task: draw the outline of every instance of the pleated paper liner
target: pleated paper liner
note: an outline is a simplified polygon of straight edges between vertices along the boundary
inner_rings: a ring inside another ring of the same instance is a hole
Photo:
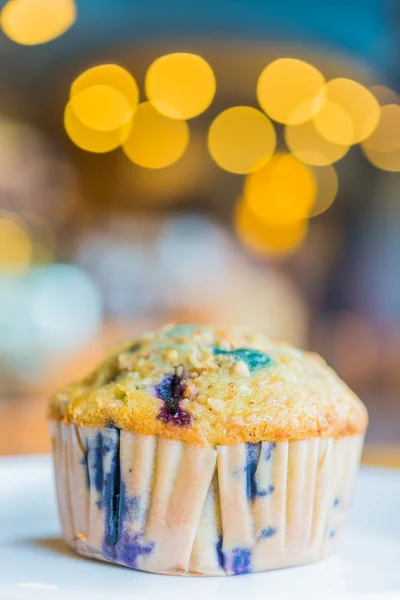
[[[154,573],[193,575],[230,575],[247,573],[312,562],[332,553],[339,543],[350,507],[353,487],[363,443],[363,436],[297,441],[246,443],[214,449],[112,429],[79,427],[55,422],[51,425],[59,512],[65,541],[80,554]]]

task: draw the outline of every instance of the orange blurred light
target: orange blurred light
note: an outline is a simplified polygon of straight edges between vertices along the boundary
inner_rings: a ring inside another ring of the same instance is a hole
[[[126,99],[131,109],[135,109],[139,99],[139,92],[137,84],[134,78],[127,70],[120,66],[115,64],[102,64],[89,69],[85,71],[75,79],[71,87],[70,95],[72,97],[86,89],[94,86],[103,85],[109,86],[120,92]]]
[[[350,117],[353,123],[354,129],[354,138],[352,143],[358,143],[370,136],[377,126],[380,118],[380,106],[373,94],[360,84],[349,79],[342,78],[338,78],[330,81],[325,84],[325,95],[326,99],[341,107]]]
[[[45,43],[60,36],[72,26],[76,19],[77,10],[74,0],[9,0],[5,5],[0,14],[0,24],[3,31],[8,37],[19,44],[28,45],[33,45]]]
[[[288,125],[285,129],[285,140],[288,147],[296,158],[307,164],[317,166],[324,166],[335,162],[342,158],[349,150],[349,146],[332,143],[321,135],[316,128],[315,123],[311,120],[298,125]]]
[[[266,223],[273,224],[285,224],[307,218],[311,213],[315,200],[317,191],[315,178],[310,168],[289,154],[280,153],[275,155],[265,166],[251,174],[246,179],[243,197],[251,212],[259,219]]]
[[[363,142],[363,147],[372,150],[383,152],[388,152],[400,148],[400,105],[392,104],[381,107],[381,117],[377,128],[368,139]]]
[[[123,94],[117,90],[107,85],[97,85],[86,88],[72,97],[69,103],[72,109],[81,123],[91,129],[102,131],[112,131],[124,125],[131,119],[133,112],[127,100]]]
[[[381,152],[373,150],[363,147],[363,151],[365,155],[372,164],[376,167],[382,170],[390,172],[400,172],[400,149],[396,149],[388,152]]]
[[[264,256],[282,256],[290,254],[296,251],[300,246],[304,240],[308,229],[308,220],[292,221],[289,223],[277,225],[268,224],[262,221],[258,220],[248,207],[247,203],[240,199],[235,206],[233,218],[235,232],[241,242],[248,250],[257,255]]]
[[[248,173],[261,167],[271,158],[276,146],[276,136],[274,128],[271,122],[260,110],[247,106],[237,106],[224,111],[215,118],[210,127],[208,135],[208,146],[210,154],[220,167],[230,172],[242,174]]]
[[[134,115],[129,135],[123,145],[123,149],[128,158],[137,165],[155,169],[165,167],[177,161],[184,153],[189,140],[189,129],[186,121],[169,118],[163,115],[149,102],[145,102],[138,105]]]
[[[369,91],[373,94],[381,106],[392,104],[400,104],[400,95],[395,91],[391,89],[381,85],[375,85],[370,87],[369,86]]]
[[[346,146],[354,143],[355,137],[355,128],[351,117],[341,106],[328,100],[325,100],[317,114],[313,118],[314,124],[316,129],[321,136],[332,143]]]
[[[257,86],[257,98],[262,109],[274,120],[286,124],[295,124],[303,122],[312,117],[320,108],[323,98],[323,91],[324,77],[315,67],[303,61],[291,58],[281,58],[269,64],[260,75]]]
[[[113,150],[122,144],[128,136],[130,129],[130,123],[116,129],[108,131],[95,130],[88,127],[81,122],[77,117],[71,106],[70,101],[65,108],[64,117],[64,126],[67,133],[71,140],[80,148],[87,151],[95,153],[104,153]]]
[[[338,179],[336,171],[332,164],[322,167],[313,167],[312,169],[317,185],[317,194],[310,216],[313,217],[323,213],[333,204],[338,191]]]
[[[211,103],[215,95],[216,83],[213,71],[209,64],[200,56],[188,53],[176,53],[159,57],[150,66],[146,74],[145,87],[147,96],[159,112],[170,118],[179,119],[190,119],[204,112]]]
[[[395,172],[400,171],[400,106],[393,104],[391,105],[386,105],[381,108],[381,117],[378,126],[371,136],[362,143],[362,150],[371,163],[378,168],[387,171],[391,171]]]
[[[32,251],[32,246],[30,238],[22,222],[15,215],[0,210],[0,272],[16,274],[21,274],[29,267]]]

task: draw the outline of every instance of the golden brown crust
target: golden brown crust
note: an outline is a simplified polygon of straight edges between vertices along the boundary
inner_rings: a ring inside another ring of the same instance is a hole
[[[326,364],[319,356],[301,351],[281,342],[276,342],[238,330],[225,330],[213,327],[168,326],[135,341],[125,344],[114,351],[98,370],[82,382],[70,386],[52,398],[49,415],[51,419],[70,421],[83,426],[114,426],[124,430],[207,446],[226,445],[249,442],[336,437],[364,433],[368,422],[367,412],[363,404]]]

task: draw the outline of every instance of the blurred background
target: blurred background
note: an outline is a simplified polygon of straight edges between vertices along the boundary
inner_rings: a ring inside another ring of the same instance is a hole
[[[400,96],[400,15],[397,0],[339,0],[328,7],[316,1],[208,0],[194,4],[179,0],[142,2],[119,0],[12,0],[0,4],[0,311],[0,454],[36,453],[49,451],[45,417],[47,400],[54,389],[89,372],[110,344],[166,322],[219,322],[243,325],[321,353],[367,404],[371,419],[364,461],[400,466]]]

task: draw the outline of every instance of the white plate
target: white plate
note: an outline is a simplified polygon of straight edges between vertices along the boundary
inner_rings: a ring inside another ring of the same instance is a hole
[[[0,600],[121,600],[159,599],[172,600],[215,600],[262,600],[281,598],[400,598],[400,471],[363,468],[359,477],[349,531],[341,553],[314,565],[263,573],[224,578],[186,578],[146,574],[125,568],[81,558],[68,549],[60,538],[60,531],[56,511],[50,459],[45,456],[0,459]]]

